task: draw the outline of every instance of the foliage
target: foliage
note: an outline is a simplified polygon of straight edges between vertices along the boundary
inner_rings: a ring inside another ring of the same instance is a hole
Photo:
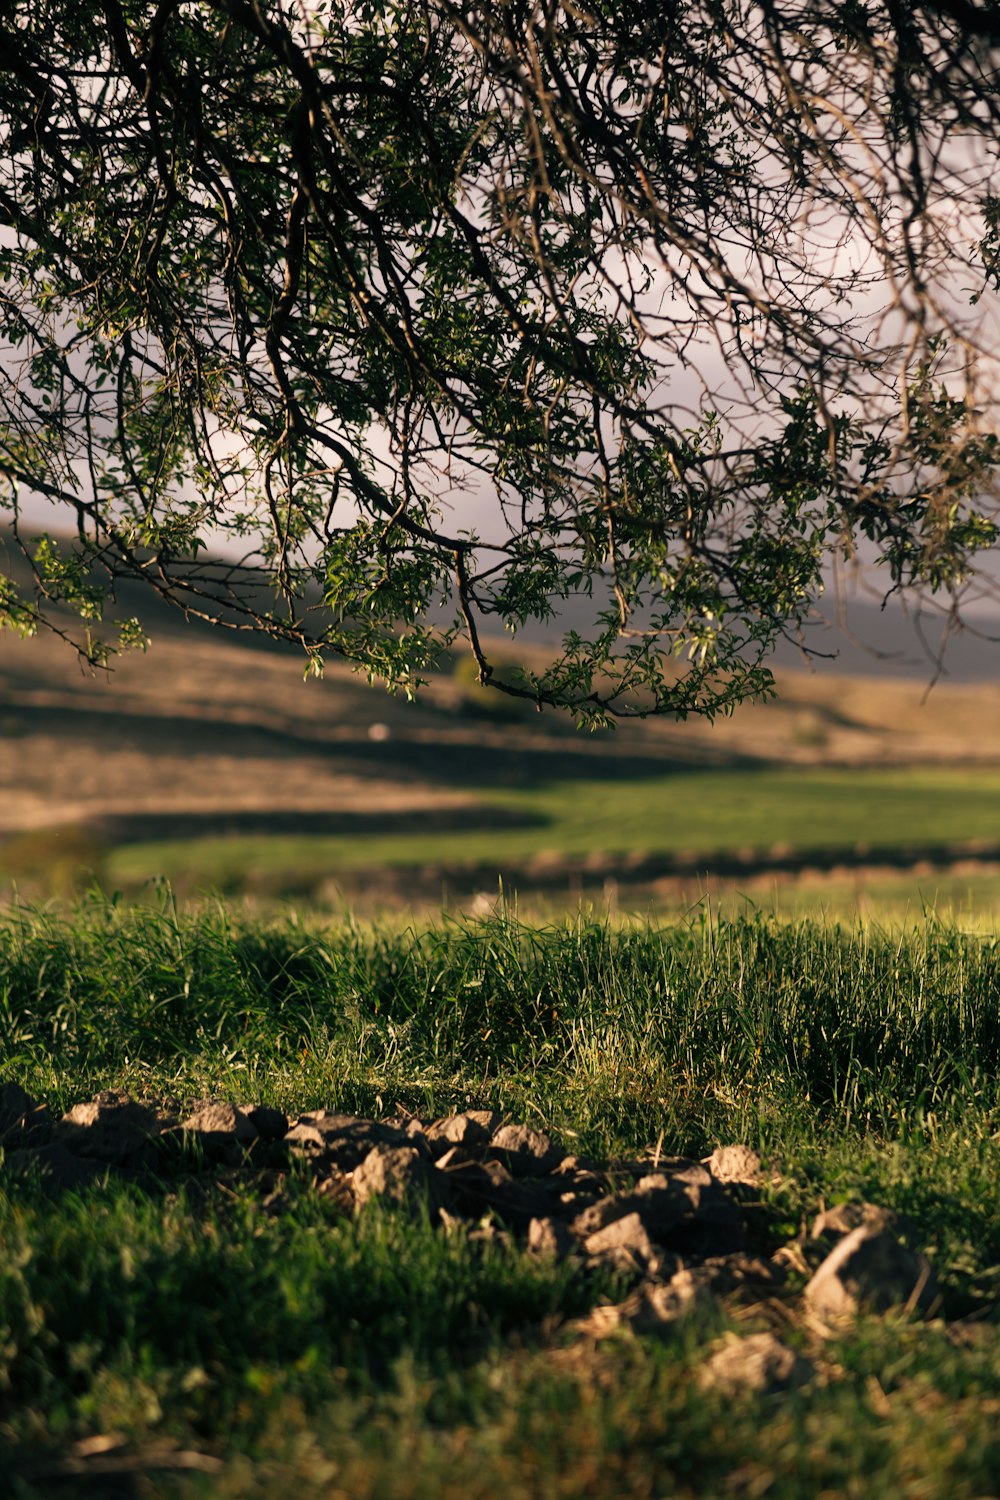
[[[297,641],[314,671],[331,652],[407,692],[460,634],[484,683],[590,721],[652,712],[717,713],[772,687],[765,659],[777,636],[794,630],[822,589],[824,560],[869,544],[885,569],[885,588],[963,593],[979,550],[993,543],[990,319],[997,279],[995,23],[992,10],[958,3],[704,0],[682,7],[513,1],[473,8],[442,0],[324,0],[312,6],[236,0],[1,0],[0,315],[0,462],[5,504],[31,558],[35,587],[19,598],[4,583],[0,611],[19,630],[86,622],[81,648],[93,660],[142,637],[132,620],[118,643],[98,629],[110,578],[136,576],[187,613]],[[487,632],[549,618],[569,599],[588,606],[590,628],[569,631],[550,665],[517,682],[493,674]],[[73,545],[26,536],[40,501],[77,526]]]

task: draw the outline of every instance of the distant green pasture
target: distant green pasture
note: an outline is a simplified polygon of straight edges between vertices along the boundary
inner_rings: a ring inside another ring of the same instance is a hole
[[[686,772],[642,779],[564,780],[514,790],[482,788],[475,794],[479,807],[511,811],[511,827],[477,826],[476,805],[470,806],[467,827],[438,829],[430,812],[424,829],[325,836],[277,835],[211,837],[121,846],[112,853],[108,872],[113,879],[132,882],[157,875],[225,884],[239,871],[291,872],[301,879],[358,867],[520,862],[548,852],[559,855],[696,853],[707,856],[738,850],[768,851],[782,846],[804,853],[870,846],[873,850],[974,840],[1000,840],[1000,771],[906,768]]]

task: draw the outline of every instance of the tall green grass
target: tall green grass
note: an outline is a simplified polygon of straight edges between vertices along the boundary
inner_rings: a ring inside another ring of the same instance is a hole
[[[441,1109],[472,1098],[563,1125],[593,1149],[631,1149],[664,1132],[685,1148],[700,1148],[721,1133],[767,1144],[797,1110],[815,1122],[891,1134],[928,1117],[955,1120],[971,1105],[990,1112],[1000,1100],[1000,943],[929,920],[906,934],[751,916],[723,922],[704,914],[661,929],[582,921],[536,927],[503,913],[485,921],[446,921],[420,930],[285,919],[241,919],[221,904],[193,910],[130,908],[96,899],[73,912],[15,910],[0,925],[0,1043],[3,1072],[64,1101],[110,1084],[196,1093],[210,1088],[292,1105],[390,1106],[397,1098],[422,1109]]]
[[[71,910],[13,910],[0,925],[0,1073],[61,1107],[104,1086],[191,1098],[208,1092],[300,1109],[321,1105],[381,1113],[401,1102],[427,1114],[475,1102],[545,1126],[579,1151],[620,1154],[659,1142],[664,1151],[703,1154],[720,1141],[743,1140],[764,1152],[768,1178],[751,1223],[752,1244],[765,1255],[833,1200],[863,1196],[907,1214],[939,1274],[948,1318],[976,1316],[963,1334],[898,1318],[864,1319],[820,1350],[823,1379],[783,1400],[703,1392],[697,1370],[730,1316],[709,1307],[665,1341],[626,1339],[603,1349],[577,1348],[562,1322],[622,1289],[611,1274],[534,1258],[503,1239],[481,1242],[377,1209],[353,1221],[293,1172],[279,1208],[266,1209],[261,1181],[206,1174],[139,1186],[109,1178],[63,1196],[0,1168],[0,1466],[15,1500],[52,1494],[52,1466],[64,1465],[59,1493],[119,1494],[79,1457],[79,1440],[128,1454],[138,1495],[426,1497],[716,1496],[722,1494],[978,1497],[1000,1488],[1000,1335],[995,1322],[1000,1283],[1000,945],[931,919],[903,933],[750,916],[723,922],[702,913],[665,928],[571,921],[531,926],[505,914],[414,929],[237,914],[225,907],[135,909],[97,899]],[[206,1476],[169,1469],[174,1453],[206,1455],[220,1466]]]

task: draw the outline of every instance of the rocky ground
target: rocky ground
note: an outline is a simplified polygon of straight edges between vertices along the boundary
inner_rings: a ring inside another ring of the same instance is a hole
[[[432,1120],[401,1114],[375,1121],[319,1109],[290,1118],[274,1108],[206,1099],[186,1109],[176,1100],[136,1099],[108,1090],[58,1116],[11,1081],[0,1087],[0,1139],[7,1190],[36,1173],[52,1191],[82,1188],[111,1172],[148,1182],[183,1174],[249,1184],[267,1213],[283,1211],[290,1173],[303,1173],[347,1215],[378,1199],[405,1211],[429,1214],[445,1233],[524,1244],[533,1254],[611,1263],[622,1272],[627,1295],[615,1305],[600,1305],[571,1327],[578,1339],[597,1340],[622,1332],[665,1334],[694,1308],[721,1301],[736,1320],[764,1322],[771,1331],[725,1336],[705,1362],[703,1379],[718,1386],[775,1391],[830,1377],[821,1353],[823,1337],[859,1313],[937,1314],[942,1306],[931,1265],[917,1244],[914,1226],[872,1203],[842,1204],[823,1213],[798,1238],[774,1248],[762,1199],[762,1167],[755,1153],[743,1145],[722,1146],[703,1162],[663,1155],[659,1148],[635,1159],[597,1162],[566,1152],[541,1131],[479,1109]]]

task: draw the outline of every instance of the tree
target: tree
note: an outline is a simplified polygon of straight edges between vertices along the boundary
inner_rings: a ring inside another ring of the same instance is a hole
[[[824,586],[824,566],[868,540],[892,590],[936,591],[955,610],[995,537],[992,329],[1000,271],[1000,187],[994,162],[1000,10],[959,0],[708,0],[658,8],[625,0],[507,0],[482,6],[435,0],[0,0],[0,257],[2,502],[31,559],[35,588],[0,592],[6,624],[69,632],[67,606],[85,622],[78,646],[94,661],[142,634],[127,622],[117,643],[99,628],[115,579],[135,576],[186,613],[300,643],[315,670],[331,652],[410,691],[446,645],[464,635],[484,682],[590,721],[654,712],[713,714],[772,687],[766,658],[779,635],[794,633]],[[547,670],[512,677],[492,670],[489,637],[550,615],[573,596],[590,600],[593,630],[567,633]],[[75,521],[74,544],[26,534],[40,499]]]

